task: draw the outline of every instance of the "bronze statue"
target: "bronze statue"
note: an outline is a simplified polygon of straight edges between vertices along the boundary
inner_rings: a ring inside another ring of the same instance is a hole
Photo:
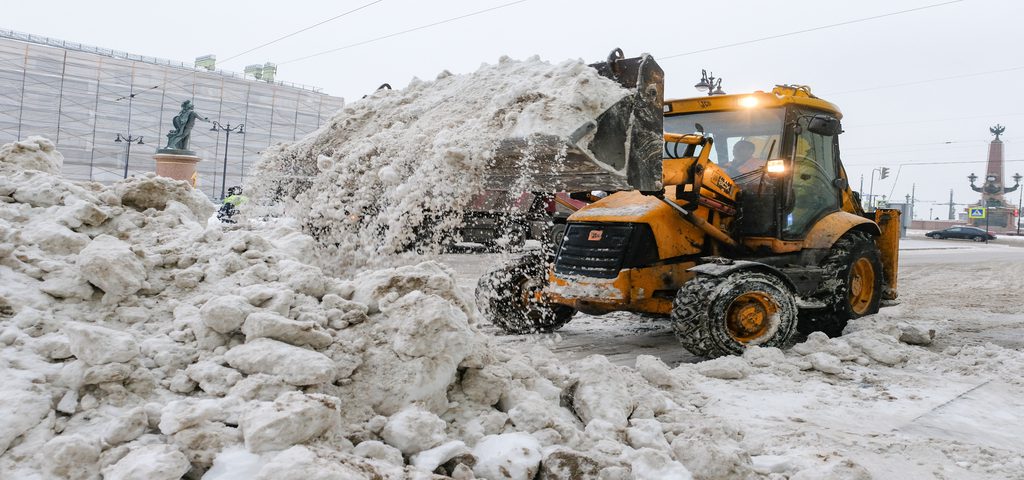
[[[167,134],[168,142],[166,147],[159,150],[164,151],[175,151],[193,153],[188,150],[191,132],[195,122],[198,119],[209,122],[208,118],[202,117],[194,111],[194,107],[191,100],[187,100],[182,103],[182,107],[180,113],[175,116],[172,121],[174,128]]]

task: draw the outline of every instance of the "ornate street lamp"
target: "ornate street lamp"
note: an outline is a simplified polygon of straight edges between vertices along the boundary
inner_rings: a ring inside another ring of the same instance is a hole
[[[721,85],[722,79],[714,77],[713,74],[702,69],[702,76],[700,82],[696,83],[695,88],[702,93],[706,93],[710,96],[720,95],[724,95],[727,93],[722,90]]]
[[[231,132],[234,132],[240,134],[244,134],[244,124],[240,124],[234,127],[231,127],[230,123],[225,126],[221,125],[218,121],[213,121],[213,126],[210,131],[224,131],[226,135],[225,140],[224,160],[223,165],[222,184],[221,199],[225,198],[226,194],[226,177],[228,153],[228,144]]]
[[[133,143],[140,145],[144,145],[143,136],[134,137],[130,135],[123,135],[118,133],[114,141],[117,143],[126,142],[126,154],[125,158],[123,178],[127,178],[128,174],[131,147]]]

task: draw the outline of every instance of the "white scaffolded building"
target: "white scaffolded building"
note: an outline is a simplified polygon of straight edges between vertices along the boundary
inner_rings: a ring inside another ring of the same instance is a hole
[[[0,29],[0,145],[37,134],[53,140],[65,157],[63,174],[70,179],[108,183],[123,178],[126,156],[129,176],[155,171],[154,151],[165,146],[171,122],[185,100],[192,100],[198,114],[226,125],[244,124],[244,135],[231,134],[227,150],[226,186],[242,184],[248,170],[269,145],[296,141],[317,128],[343,106],[343,98],[323,94],[318,88],[274,81],[275,65],[247,66],[246,75],[214,70],[211,57],[200,57],[195,65],[133,54]],[[189,147],[201,157],[197,187],[212,198],[220,197],[224,162],[224,134],[210,130],[211,123],[196,122]],[[130,151],[126,142],[114,142],[118,135],[141,137],[144,144],[132,143]]]

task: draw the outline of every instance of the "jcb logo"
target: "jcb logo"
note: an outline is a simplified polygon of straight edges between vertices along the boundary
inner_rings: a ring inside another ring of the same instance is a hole
[[[604,232],[601,230],[592,230],[589,232],[588,239],[590,241],[600,241]]]
[[[698,103],[700,107],[705,109],[710,107],[711,106],[711,102],[707,100],[699,100]]]

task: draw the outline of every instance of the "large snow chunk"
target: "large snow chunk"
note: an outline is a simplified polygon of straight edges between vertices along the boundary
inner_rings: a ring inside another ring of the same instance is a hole
[[[225,353],[225,358],[231,366],[247,374],[262,373],[280,376],[287,383],[298,386],[314,385],[333,381],[335,376],[334,362],[323,354],[267,338],[259,338],[235,347]]]
[[[397,448],[405,455],[411,455],[436,446],[442,443],[445,439],[446,423],[435,414],[415,407],[409,407],[390,417],[381,433],[382,440]]]
[[[36,245],[41,249],[49,253],[60,255],[66,255],[79,254],[90,242],[89,236],[84,234],[75,232],[65,226],[52,221],[42,220],[28,225],[21,233],[23,240],[27,243]]]
[[[629,459],[633,478],[638,479],[656,479],[692,480],[692,475],[685,467],[663,451],[649,448],[642,448],[631,454]]]
[[[742,357],[726,356],[706,361],[697,364],[697,370],[703,375],[711,378],[724,379],[741,379],[747,376],[749,369],[749,365]]]
[[[333,337],[313,321],[301,321],[289,319],[271,311],[259,311],[251,314],[247,317],[241,330],[248,340],[259,338],[270,338],[282,341],[297,346],[308,346],[318,349],[325,348],[333,342]]]
[[[80,434],[58,436],[48,441],[43,447],[42,453],[47,460],[44,464],[45,470],[56,478],[64,478],[82,480],[92,479],[97,477],[99,473],[97,462],[101,452],[99,443]]]
[[[143,408],[137,407],[120,415],[107,423],[102,435],[102,440],[109,445],[116,445],[134,440],[143,434],[148,427],[148,416]]]
[[[131,207],[141,211],[151,208],[158,210],[164,210],[170,201],[178,202],[186,206],[196,220],[205,220],[213,214],[215,208],[208,198],[199,191],[192,188],[187,182],[158,176],[154,174],[148,174],[142,177],[132,177],[112,185],[124,206]]]
[[[140,349],[135,337],[130,333],[94,325],[79,323],[67,323],[62,330],[69,340],[71,353],[91,366],[112,363],[123,363],[128,362],[138,356]]]
[[[128,244],[108,235],[99,235],[87,247],[80,252],[77,262],[84,278],[97,287],[104,291],[111,300],[115,301],[133,294],[142,288],[147,276],[146,270],[143,264],[131,250]]]
[[[584,453],[562,447],[553,447],[545,449],[538,480],[560,480],[564,479],[583,480],[598,480],[602,465],[593,457]]]
[[[352,382],[341,386],[340,391],[370,406],[381,415],[391,415],[414,402],[438,414],[448,408],[447,390],[457,377],[459,365],[473,352],[482,347],[483,337],[469,327],[466,315],[451,302],[439,296],[413,292],[387,304],[383,316],[373,316],[370,322],[346,329],[346,333],[371,335],[375,342],[362,353],[362,363],[351,375]]]
[[[634,409],[634,403],[630,395],[624,378],[620,375],[609,374],[618,368],[611,364],[605,356],[593,355],[579,361],[576,366],[576,371],[579,379],[573,399],[573,409],[586,424],[595,419],[605,420],[618,428],[627,428],[629,416]]]
[[[202,480],[249,480],[255,478],[265,463],[259,455],[252,453],[237,445],[225,448],[215,457],[212,467],[203,475]]]
[[[186,372],[189,378],[198,383],[200,388],[204,391],[213,395],[223,396],[240,380],[242,379],[242,375],[238,371],[209,361],[201,361],[187,367]]]
[[[221,414],[221,409],[215,400],[209,399],[197,400],[183,399],[170,402],[162,408],[158,426],[162,434],[170,435],[187,428],[200,424],[205,421]]]
[[[225,295],[212,298],[205,303],[199,310],[200,317],[207,326],[220,333],[226,334],[238,329],[243,323],[247,316],[255,309],[246,298],[238,295]]]
[[[29,136],[26,140],[6,144],[0,147],[0,164],[8,164],[26,170],[35,170],[55,175],[59,175],[62,169],[64,157],[55,147],[53,142],[41,136]]]
[[[405,464],[402,453],[396,448],[382,442],[374,440],[368,440],[360,443],[354,447],[353,454],[363,457],[387,462],[397,466],[402,466]],[[435,465],[433,468],[429,468],[430,472],[437,468]]]
[[[14,440],[38,424],[50,411],[50,397],[32,388],[19,389],[12,385],[11,386],[0,384],[0,434],[0,456],[6,451]]]
[[[320,436],[337,423],[341,402],[337,398],[322,394],[304,394],[300,392],[288,392],[283,394],[273,402],[263,402],[242,415],[240,425],[247,450],[254,453],[281,450]]]
[[[379,462],[372,464],[358,457],[347,455],[330,455],[325,458],[319,457],[317,453],[326,453],[319,449],[315,452],[303,446],[294,446],[274,456],[259,472],[252,480],[334,480],[367,479],[392,479],[407,478],[399,468],[388,470],[386,465]],[[420,477],[410,476],[408,478],[417,479]]]
[[[192,467],[185,455],[176,448],[165,444],[154,444],[140,447],[130,452],[113,465],[105,469],[103,473],[104,480],[135,480],[139,479],[154,480],[178,480]]]
[[[412,266],[406,266],[390,269],[370,271],[356,277],[355,289],[351,300],[367,305],[371,314],[382,310],[381,304],[394,300],[412,292],[420,292],[437,295],[449,301],[468,315],[472,314],[471,301],[461,293],[453,273],[443,265],[431,261]]]
[[[478,442],[473,450],[473,455],[477,458],[477,462],[473,469],[474,474],[482,478],[495,479],[530,480],[534,478],[539,470],[541,457],[539,440],[528,434],[522,433],[510,433],[498,435],[487,435]]]
[[[428,471],[433,471],[453,458],[471,455],[471,451],[462,441],[454,440],[426,450],[424,450],[414,455],[410,459],[410,463],[416,467]]]

